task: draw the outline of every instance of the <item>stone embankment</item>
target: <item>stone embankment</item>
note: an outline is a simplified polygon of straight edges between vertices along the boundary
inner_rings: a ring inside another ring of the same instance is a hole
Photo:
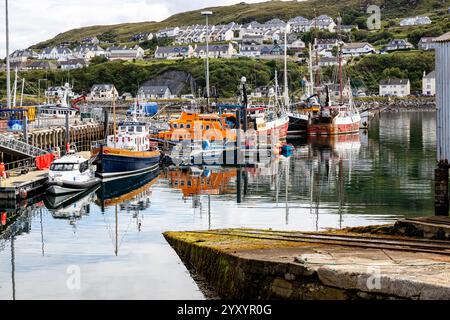
[[[324,233],[283,232],[239,229],[196,232],[170,232],[165,234],[166,239],[178,254],[187,267],[196,278],[201,277],[218,296],[224,299],[240,299],[263,300],[273,299],[304,300],[401,299],[415,300],[450,299],[450,242],[435,241],[389,234],[377,235],[373,231],[393,230],[393,226],[372,228],[362,235],[362,230],[331,231]],[[398,230],[404,230],[404,221]]]

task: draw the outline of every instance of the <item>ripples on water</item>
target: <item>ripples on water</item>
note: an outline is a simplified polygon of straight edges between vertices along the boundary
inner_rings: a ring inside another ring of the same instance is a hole
[[[34,199],[16,209],[3,209],[0,231],[0,299],[203,299],[202,294],[174,252],[167,244],[161,234],[169,230],[193,230],[213,228],[246,227],[310,231],[373,224],[389,223],[400,217],[430,215],[433,211],[433,172],[435,165],[436,126],[434,113],[405,113],[384,113],[380,119],[375,119],[369,132],[355,136],[345,136],[332,139],[311,139],[306,142],[298,142],[296,154],[289,159],[280,159],[268,165],[242,170],[242,203],[237,203],[237,181],[238,171],[234,168],[211,168],[198,172],[168,171],[155,178],[149,175],[124,180],[105,188],[89,192],[60,206],[57,202],[63,199]],[[74,287],[73,272],[80,271],[80,288]]]

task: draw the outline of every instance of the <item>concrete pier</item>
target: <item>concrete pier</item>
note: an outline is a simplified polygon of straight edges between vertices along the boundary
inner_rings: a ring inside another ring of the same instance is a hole
[[[284,232],[237,229],[196,232],[170,232],[165,234],[166,239],[178,254],[190,271],[204,280],[216,294],[225,299],[239,299],[262,300],[275,299],[308,300],[399,299],[424,300],[435,299],[450,299],[450,242],[438,242],[440,250],[432,253],[428,252],[435,242],[398,236],[378,236],[347,231],[343,232],[330,232],[323,234],[308,234],[308,237],[319,237],[319,241],[311,240],[294,241],[299,232]],[[352,241],[335,241],[333,245],[321,239],[328,236],[347,237]],[[379,229],[390,230],[392,226]],[[398,243],[408,243],[407,247]]]

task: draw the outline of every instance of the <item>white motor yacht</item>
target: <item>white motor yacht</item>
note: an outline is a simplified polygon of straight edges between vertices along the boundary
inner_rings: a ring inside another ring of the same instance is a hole
[[[95,167],[90,164],[89,160],[79,155],[75,154],[75,152],[70,152],[69,154],[53,162],[50,169],[47,187],[47,192],[58,195],[82,192],[83,191],[93,187],[101,182],[101,179],[95,177]]]

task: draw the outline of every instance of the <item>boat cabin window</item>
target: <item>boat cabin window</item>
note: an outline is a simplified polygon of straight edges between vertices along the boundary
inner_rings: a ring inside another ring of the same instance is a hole
[[[143,127],[142,126],[138,126],[137,128],[136,126],[136,130],[138,133],[142,133],[143,131]]]
[[[61,172],[68,171],[73,171],[75,166],[74,164],[52,164],[51,169],[51,171],[57,171]]]
[[[123,127],[123,126],[119,128],[120,132],[126,132],[126,127]]]
[[[129,128],[128,126],[128,132],[131,133],[135,132],[135,127],[134,126],[130,126]]]
[[[88,162],[83,162],[85,163],[81,163],[79,167],[79,169],[80,173],[84,173],[85,172],[89,169],[89,165]]]
[[[187,129],[191,129],[191,124],[187,124],[186,127]]]
[[[206,130],[210,130],[211,126],[210,125],[206,125]]]
[[[180,124],[180,129],[184,129],[184,124]]]
[[[177,124],[173,124],[173,126],[176,130],[178,127],[178,125]]]

